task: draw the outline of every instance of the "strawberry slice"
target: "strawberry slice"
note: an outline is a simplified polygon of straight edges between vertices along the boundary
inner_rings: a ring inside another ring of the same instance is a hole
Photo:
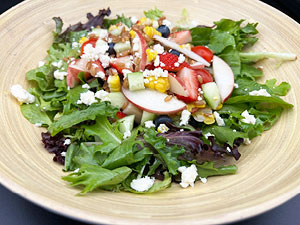
[[[188,43],[192,41],[192,39],[191,32],[189,30],[186,30],[177,32],[171,34],[170,37],[171,37],[170,40],[175,42],[180,45]]]
[[[177,72],[181,70],[182,68],[187,67],[189,68],[190,67],[188,63],[185,62],[179,63],[178,60],[179,57],[178,56],[168,52],[166,52],[164,53],[159,55],[160,64],[158,67],[160,67],[165,70],[167,70],[173,72]],[[161,65],[162,63],[163,65],[162,67]]]
[[[193,70],[186,67],[178,71],[176,78],[179,78],[182,82],[184,85],[186,92],[187,90],[188,96],[188,97],[177,95],[177,98],[187,103],[190,103],[196,101],[198,97],[198,93],[199,83],[197,76],[197,73]]]
[[[77,59],[73,61],[68,65],[67,74],[67,85],[71,88],[72,88],[77,85],[80,81],[79,77],[78,79],[78,75],[80,72],[84,72],[84,76],[86,79],[91,76],[87,68],[86,67],[87,62],[88,64],[88,60],[84,59]]]
[[[130,58],[130,56],[126,56],[122,57],[116,58],[111,62],[110,61],[110,66],[114,68],[119,72],[117,73],[123,74],[122,70],[124,69],[128,70],[133,71],[133,64]]]

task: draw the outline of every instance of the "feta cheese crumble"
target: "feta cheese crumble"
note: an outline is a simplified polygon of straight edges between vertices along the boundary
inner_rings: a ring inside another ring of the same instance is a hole
[[[157,55],[154,61],[154,66],[157,67],[159,66],[160,62],[160,57]]]
[[[249,138],[245,138],[244,137],[243,142],[245,145],[250,145],[251,144],[251,140]]]
[[[69,139],[65,139],[64,144],[65,145],[70,145],[71,144],[71,140]]]
[[[55,72],[54,70],[54,78],[60,80],[64,80],[64,77],[67,76],[67,72],[63,72],[63,71],[56,70]]]
[[[89,89],[91,87],[86,83],[82,85],[82,89],[83,88]]]
[[[180,123],[179,125],[181,126],[183,125],[187,125],[190,118],[191,113],[187,110],[183,110],[181,114]]]
[[[153,50],[157,52],[158,54],[162,54],[164,51],[164,47],[162,45],[158,44],[157,44],[153,46]]]
[[[175,62],[174,65],[175,67],[179,67],[180,64],[177,62]]]
[[[35,123],[34,126],[39,127],[43,126],[42,125],[42,123]]]
[[[183,63],[185,60],[185,58],[183,54],[180,54],[178,58],[178,63]]]
[[[206,182],[207,184],[207,178],[205,178],[199,177],[201,182],[205,184]]]
[[[96,73],[95,77],[98,77],[102,79],[105,79],[105,75],[104,72],[100,71]]]
[[[45,62],[43,61],[39,61],[38,63],[38,67],[41,67],[45,65]]]
[[[181,172],[181,184],[180,182],[181,187],[186,188],[189,186],[190,186],[194,187],[194,183],[198,175],[196,166],[193,164],[189,167],[187,167],[183,166],[178,168],[178,171]]]
[[[61,68],[63,64],[62,60],[57,61],[59,62],[52,62],[51,65],[58,68]]]
[[[150,121],[146,121],[144,124],[146,128],[156,127],[155,126],[155,125],[152,120],[148,120]]]
[[[234,88],[238,88],[240,86],[236,83],[234,83]]]
[[[110,57],[107,55],[102,55],[104,54],[100,55],[100,59],[99,57],[101,63],[103,67],[103,68],[107,68],[109,65],[110,61]]]
[[[132,16],[130,19],[133,24],[136,24],[138,20],[136,16]]]
[[[256,117],[255,119],[254,115],[250,115],[248,111],[246,109],[241,115],[245,118],[241,120],[243,122],[249,124],[253,124],[253,126],[256,122]]]
[[[130,185],[131,188],[139,192],[143,192],[148,190],[153,186],[155,179],[153,178],[151,178],[147,176],[146,176],[142,178],[138,178],[133,180],[132,181]]]
[[[252,96],[263,96],[270,97],[271,96],[267,91],[266,89],[259,89],[261,90],[256,90],[249,92],[249,95]]]
[[[34,96],[24,89],[21,85],[17,84],[14,84],[10,89],[11,93],[19,102],[29,104],[29,103],[33,103],[35,100],[35,96]]]
[[[80,100],[77,101],[77,104],[81,104],[90,105],[97,102],[97,100],[95,98],[95,93],[91,91],[87,90],[89,91],[82,93],[80,93]]]
[[[157,129],[158,132],[161,133],[165,133],[170,129],[164,124],[160,124]]]
[[[101,100],[102,101],[109,101],[108,95],[109,93],[104,90],[100,90],[95,93],[95,97]]]
[[[204,134],[204,135],[207,140],[209,136],[215,136],[215,135],[210,133],[209,131],[208,133]]]
[[[214,114],[218,127],[219,126],[225,126],[225,122],[224,121],[221,117],[218,112],[214,111],[213,115]]]

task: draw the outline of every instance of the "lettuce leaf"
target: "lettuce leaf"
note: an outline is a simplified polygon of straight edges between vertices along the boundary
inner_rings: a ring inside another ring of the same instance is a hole
[[[88,192],[95,190],[97,188],[99,188],[107,186],[120,184],[122,182],[127,178],[132,171],[130,168],[126,167],[120,167],[113,170],[106,169],[99,166],[92,165],[88,164],[83,164],[77,173],[72,173],[67,176],[62,177],[62,179],[66,181],[71,182],[71,186],[84,186],[84,189],[79,193],[84,194]]]
[[[144,11],[144,15],[148,18],[153,20],[157,20],[163,16],[163,11],[159,10],[156,6],[155,9],[151,9],[147,11]]]
[[[99,103],[95,103],[88,107],[87,109],[74,111],[70,114],[64,115],[57,121],[56,121],[50,125],[48,129],[50,132],[52,136],[53,136],[63,130],[71,127],[84,121],[89,120],[95,120],[98,115],[112,116],[113,118],[118,110],[118,109],[110,105],[110,103],[106,102],[101,102]]]
[[[215,162],[205,162],[202,164],[197,164],[195,163],[199,177],[204,178],[206,178],[210,176],[215,176],[224,175],[235,174],[237,171],[237,166],[233,165],[226,166],[222,166],[217,168],[213,165],[215,165]]]
[[[128,27],[131,27],[132,26],[132,22],[131,22],[130,18],[125,17],[125,16],[123,13],[121,16],[119,15],[118,14],[116,19],[104,19],[103,28],[107,29],[112,25],[114,25],[120,23],[120,22],[124,24]]]

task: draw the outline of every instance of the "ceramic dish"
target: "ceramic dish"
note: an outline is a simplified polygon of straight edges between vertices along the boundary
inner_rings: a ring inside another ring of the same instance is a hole
[[[237,163],[239,169],[237,175],[210,178],[207,184],[197,183],[194,188],[181,189],[176,183],[170,188],[160,193],[149,195],[138,195],[127,193],[116,193],[97,191],[82,197],[75,196],[79,191],[60,179],[63,174],[62,167],[52,161],[52,156],[44,150],[40,140],[41,128],[34,127],[21,115],[18,103],[10,94],[9,89],[12,85],[18,83],[26,87],[25,72],[35,67],[38,61],[44,58],[51,43],[54,24],[51,18],[56,15],[62,17],[66,24],[72,24],[84,20],[87,12],[95,13],[100,9],[110,6],[114,15],[123,13],[128,16],[142,16],[143,11],[157,5],[171,21],[175,21],[184,6],[189,11],[192,18],[202,24],[210,25],[214,21],[224,18],[239,19],[243,18],[249,21],[257,21],[260,39],[255,48],[259,51],[267,50],[271,51],[292,52],[300,56],[300,26],[290,18],[265,4],[255,0],[246,0],[242,2],[233,0],[191,1],[184,3],[178,0],[160,1],[151,0],[143,1],[139,0],[125,1],[111,0],[107,1],[55,0],[28,0],[11,9],[0,16],[0,72],[1,76],[0,85],[0,182],[12,191],[47,209],[63,215],[88,222],[122,224],[183,224],[210,224],[232,222],[262,213],[281,204],[297,194],[300,189],[300,161],[298,132],[300,128],[299,115],[300,93],[300,64],[299,60],[282,64],[279,68],[274,60],[267,60],[263,62],[265,75],[264,79],[274,77],[280,81],[288,81],[293,88],[285,99],[294,105],[294,109],[284,113],[276,125],[260,137],[255,138],[250,146],[241,147],[242,158]]]

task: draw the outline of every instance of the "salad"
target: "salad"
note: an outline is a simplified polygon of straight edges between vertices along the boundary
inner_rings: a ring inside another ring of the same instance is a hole
[[[182,18],[174,24],[168,21],[161,10],[156,8],[144,12],[144,16],[140,18],[119,15],[115,18],[109,18],[112,10],[108,9],[99,10],[98,15],[87,14],[88,22],[72,25],[63,31],[63,20],[55,16],[56,29],[53,33],[53,43],[48,51],[48,56],[40,62],[38,67],[26,73],[26,79],[33,85],[27,91],[17,84],[11,87],[11,92],[21,103],[21,111],[25,118],[38,127],[46,127],[48,132],[42,132],[42,141],[49,152],[55,154],[53,160],[64,165],[63,170],[70,173],[61,178],[75,186],[80,186],[82,195],[98,188],[111,191],[125,191],[135,193],[151,193],[160,191],[170,187],[172,183],[178,183],[182,188],[194,187],[195,181],[206,183],[209,176],[236,174],[237,166],[232,164],[233,160],[237,160],[242,156],[238,148],[243,144],[250,144],[252,139],[270,129],[279,118],[282,111],[294,107],[279,96],[286,96],[290,86],[286,81],[276,85],[276,79],[267,80],[264,84],[256,81],[263,76],[262,68],[254,66],[257,61],[267,58],[275,58],[281,60],[295,60],[296,56],[290,53],[256,52],[243,51],[257,42],[257,23],[247,23],[243,20],[235,21],[226,18],[215,22],[213,26],[200,25],[190,19],[186,10],[182,11]]]

